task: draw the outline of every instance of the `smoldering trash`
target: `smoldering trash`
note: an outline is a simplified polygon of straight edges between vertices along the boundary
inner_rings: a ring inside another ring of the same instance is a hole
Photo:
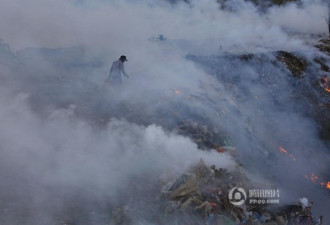
[[[177,178],[164,183],[158,196],[153,201],[154,206],[158,208],[157,215],[158,220],[156,224],[226,224],[230,225],[239,224],[266,224],[270,225],[299,224],[323,224],[323,216],[315,217],[312,213],[312,207],[313,203],[304,197],[298,199],[291,204],[274,207],[263,200],[255,201],[251,201],[246,204],[238,206],[232,203],[233,199],[227,197],[231,194],[231,190],[236,190],[238,186],[246,190],[250,188],[254,190],[253,184],[251,184],[239,164],[231,173],[223,168],[217,169],[214,165],[207,167],[201,158],[199,163],[194,166]],[[112,211],[112,222],[115,224],[133,224],[135,213],[143,213],[133,204],[124,204]],[[239,202],[242,198],[247,201],[246,196],[240,196],[235,201]],[[279,193],[275,193],[273,197],[277,197]],[[262,197],[262,192],[258,197]],[[274,203],[276,201],[268,201]]]

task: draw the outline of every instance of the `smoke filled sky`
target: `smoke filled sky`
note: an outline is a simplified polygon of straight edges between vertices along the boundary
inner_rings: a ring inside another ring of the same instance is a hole
[[[1,20],[0,27],[3,39],[7,41],[15,49],[21,49],[27,47],[59,47],[83,44],[106,46],[116,51],[133,52],[136,45],[155,35],[161,34],[176,39],[223,39],[225,45],[235,44],[256,45],[270,45],[279,47],[298,48],[299,41],[290,39],[281,31],[282,27],[297,32],[318,34],[326,32],[325,18],[328,14],[327,9],[320,1],[304,1],[303,7],[293,4],[289,4],[285,7],[275,7],[265,14],[260,15],[252,4],[241,1],[233,1],[231,5],[235,8],[234,12],[220,11],[217,3],[213,0],[201,1],[193,1],[188,5],[182,2],[172,5],[165,1],[83,1],[27,0],[22,2],[6,0],[1,0]]]

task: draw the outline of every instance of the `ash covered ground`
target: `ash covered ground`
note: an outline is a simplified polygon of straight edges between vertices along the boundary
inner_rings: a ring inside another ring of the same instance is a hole
[[[0,0],[1,28],[0,57],[0,224],[28,224],[205,224],[213,207],[218,215],[218,224],[297,224],[297,218],[290,213],[302,214],[307,212],[296,200],[305,197],[313,202],[313,217],[324,216],[323,224],[329,224],[330,190],[329,157],[330,122],[330,42],[326,19],[329,12],[327,1],[302,1],[262,7],[245,1],[127,1],[53,1],[29,0],[21,4],[6,0]],[[248,204],[244,207],[236,207],[228,202],[228,191],[237,185],[246,189],[279,189],[279,204]],[[119,90],[104,85],[111,63],[122,54],[127,55],[126,71],[130,76]]]

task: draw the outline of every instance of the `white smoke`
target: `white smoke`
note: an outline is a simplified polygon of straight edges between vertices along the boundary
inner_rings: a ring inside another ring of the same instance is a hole
[[[225,46],[237,44],[243,45],[247,48],[251,48],[251,44],[293,49],[302,47],[297,40],[290,39],[280,30],[284,26],[298,32],[315,33],[326,33],[326,24],[322,16],[327,16],[327,7],[319,1],[305,1],[304,6],[299,8],[294,4],[270,10],[269,14],[261,16],[251,4],[236,1],[240,6],[238,12],[221,11],[218,4],[212,0],[202,1],[194,1],[189,5],[182,3],[175,6],[157,1],[84,1],[80,5],[73,1],[37,0],[29,0],[22,2],[18,2],[6,0],[0,0],[2,19],[0,25],[4,39],[15,49],[21,49],[27,47],[62,47],[80,44],[97,45],[111,50],[113,57],[125,51],[129,55],[136,52],[136,47],[141,45],[143,41],[154,35],[163,34],[173,39],[199,40],[204,39],[220,39]]]
[[[201,55],[223,54],[227,52],[240,53],[266,53],[278,50],[294,51],[313,50],[300,38],[290,33],[324,34],[327,28],[323,16],[327,14],[327,9],[322,2],[304,1],[302,7],[294,4],[273,8],[261,15],[252,4],[236,1],[240,5],[233,11],[220,10],[214,0],[193,1],[189,4],[181,3],[173,5],[160,1],[89,1],[27,0],[23,2],[0,0],[0,23],[1,37],[15,50],[21,50],[27,47],[45,47],[52,48],[82,45],[87,46],[81,57],[88,59],[95,57],[100,58],[103,64],[94,68],[66,69],[53,64],[41,52],[35,59],[26,53],[25,64],[14,64],[14,68],[0,71],[6,87],[0,96],[0,117],[3,123],[0,128],[1,160],[4,175],[1,190],[4,196],[9,195],[8,190],[23,193],[27,190],[28,199],[34,207],[28,215],[34,218],[56,190],[68,197],[67,190],[83,190],[88,193],[99,193],[97,197],[119,198],[117,192],[131,186],[130,179],[148,174],[149,186],[153,186],[163,172],[171,169],[179,174],[202,157],[208,165],[214,164],[219,167],[229,167],[233,165],[232,160],[212,152],[201,152],[190,139],[165,131],[157,125],[142,126],[119,119],[108,121],[99,115],[100,111],[111,116],[112,110],[122,102],[141,107],[143,120],[149,115],[186,106],[189,113],[210,119],[214,126],[223,129],[231,135],[241,151],[240,155],[264,159],[266,154],[269,160],[264,164],[275,171],[299,170],[286,180],[294,179],[303,171],[307,171],[310,160],[317,170],[329,161],[324,151],[326,147],[317,137],[316,125],[295,111],[290,111],[296,104],[283,104],[291,109],[283,112],[271,100],[273,94],[283,93],[283,98],[288,97],[290,87],[285,69],[265,64],[265,71],[274,76],[281,92],[269,93],[267,86],[257,85],[253,82],[261,75],[254,65],[241,65],[237,68],[225,60],[212,63],[227,72],[224,76],[232,77],[234,85],[229,88],[210,75],[212,71],[206,72],[184,56],[189,53]],[[125,84],[121,93],[108,93],[100,91],[112,61],[122,54],[127,55],[129,61],[125,64],[126,70],[131,77]],[[282,160],[278,148],[280,144],[297,156],[297,167],[289,167],[290,161]],[[150,42],[149,38],[163,33],[169,39],[164,42]],[[103,120],[103,128],[90,124],[95,118]],[[246,90],[247,101],[242,101],[240,89]],[[20,207],[6,206],[11,214]],[[14,194],[13,199],[25,199],[23,194]],[[274,149],[266,149],[271,141],[275,143]],[[197,96],[199,100],[189,100],[191,95]],[[181,95],[175,95],[174,89],[180,90]],[[91,82],[97,88],[89,90]],[[286,182],[297,188],[295,182]],[[89,115],[82,118],[79,114]],[[249,132],[250,125],[253,132]]]
[[[94,201],[102,197],[101,202],[116,202],[118,192],[125,188],[140,177],[149,177],[142,182],[135,185],[154,186],[159,182],[160,178],[168,173],[178,175],[184,172],[191,166],[196,164],[202,159],[209,165],[225,168],[232,168],[235,164],[228,155],[202,151],[188,138],[165,132],[162,128],[154,125],[144,127],[121,120],[113,120],[108,123],[105,129],[101,130],[75,118],[74,106],[64,109],[58,109],[46,117],[42,118],[32,112],[27,104],[28,95],[22,93],[12,98],[8,98],[8,95],[3,94],[0,99],[2,124],[0,131],[2,175],[0,188],[6,216],[10,215],[18,217],[9,223],[14,225],[22,219],[20,213],[26,213],[27,208],[11,207],[11,201],[7,199],[11,192],[20,193],[14,196],[15,201],[23,205],[27,199],[29,207],[37,211],[29,215],[32,219],[27,219],[23,217],[23,221],[30,223],[39,215],[44,214],[43,218],[48,224],[47,217],[56,213],[57,208],[53,209],[49,215],[47,210],[54,195],[68,198],[75,193],[83,192],[87,196],[91,195],[95,197]],[[67,202],[62,199],[57,199],[63,208]]]

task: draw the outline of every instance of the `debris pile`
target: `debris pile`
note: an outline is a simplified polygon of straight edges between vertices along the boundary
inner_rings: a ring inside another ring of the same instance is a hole
[[[329,39],[324,39],[320,40],[318,44],[315,47],[319,49],[321,51],[329,55],[330,55],[330,39],[328,38]]]
[[[287,67],[290,71],[294,77],[300,78],[304,77],[307,65],[307,61],[306,60],[291,53],[283,51],[279,51],[277,55],[277,59],[282,62],[286,64]]]
[[[159,207],[154,206],[159,210],[158,215],[157,224],[204,224],[209,225],[213,224],[222,225],[237,225],[244,224],[257,225],[261,224],[270,225],[323,225],[323,217],[315,218],[312,214],[312,207],[313,203],[304,197],[292,204],[281,207],[277,204],[273,204],[253,202],[246,196],[242,195],[237,198],[237,193],[234,192],[233,199],[230,198],[231,194],[236,190],[240,191],[240,186],[244,190],[249,190],[249,196],[256,186],[247,177],[241,166],[237,165],[235,169],[230,171],[223,168],[217,168],[213,165],[207,168],[202,158],[199,163],[177,178],[163,183],[161,191],[156,203]],[[124,206],[115,209],[112,213],[112,223],[117,225],[122,224],[132,224],[133,218],[129,218],[128,207]],[[237,201],[243,201],[243,204],[236,204]],[[132,206],[131,210],[134,210]]]
[[[185,120],[187,121],[180,121],[175,129],[180,134],[190,137],[200,148],[217,149],[221,146],[227,145],[231,145],[231,142],[229,137],[223,132],[215,127],[211,127],[205,123],[200,122],[196,121],[191,121]]]
[[[209,169],[201,159],[199,164],[193,168],[191,172],[184,174],[177,179],[166,184],[161,192],[163,200],[167,200],[168,202],[164,212],[164,217],[175,217],[182,214],[190,218],[198,218],[197,221],[203,220],[205,224],[272,224],[276,225],[301,224],[322,224],[322,217],[316,219],[312,215],[311,208],[313,203],[308,201],[306,198],[302,198],[295,204],[278,209],[265,204],[253,204],[247,201],[244,204],[235,206],[230,199],[230,191],[238,187],[242,187],[246,190],[253,188],[253,186],[248,179],[241,167],[238,166],[234,171],[229,172],[228,170],[221,168],[217,169],[213,164]]]

